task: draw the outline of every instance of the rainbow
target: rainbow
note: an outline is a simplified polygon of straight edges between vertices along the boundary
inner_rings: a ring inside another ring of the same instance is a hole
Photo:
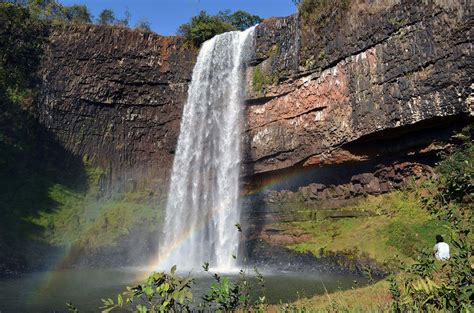
[[[173,253],[179,249],[189,240],[194,236],[196,236],[206,228],[206,224],[212,221],[213,214],[216,210],[212,210],[208,217],[208,219],[204,221],[196,228],[188,230],[181,235],[178,240],[168,245],[165,249],[160,251],[152,258],[150,262],[146,264],[137,271],[136,281],[138,282],[143,280],[152,272],[159,270],[163,270],[167,271],[170,269],[164,269],[163,265]],[[256,182],[252,182],[252,188],[242,188],[241,195],[241,200],[246,200],[250,199],[254,196],[267,190],[277,188],[286,182],[300,179],[309,172],[310,168],[303,167],[287,173],[280,173],[280,175],[264,176],[260,177]],[[51,293],[59,278],[56,274],[75,262],[80,257],[80,250],[71,245],[65,248],[64,253],[57,257],[53,263],[51,270],[47,273],[43,283],[38,288],[33,301]],[[102,211],[101,214],[103,214],[108,211]],[[110,210],[110,207],[105,210]],[[90,228],[94,227],[91,224]],[[179,264],[177,264],[178,268],[179,271]]]

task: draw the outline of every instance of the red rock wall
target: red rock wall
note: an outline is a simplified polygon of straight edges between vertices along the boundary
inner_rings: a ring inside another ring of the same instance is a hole
[[[420,129],[453,122],[448,117],[458,117],[460,127],[472,118],[473,111],[472,95],[473,91],[472,26],[472,13],[465,1],[454,1],[449,5],[425,4],[420,1],[379,1],[379,6],[364,7],[355,1],[347,10],[332,12],[329,20],[320,20],[325,26],[304,25],[296,16],[283,20],[266,20],[257,30],[255,61],[247,74],[250,99],[247,112],[246,161],[249,175],[282,169],[294,166],[327,165],[368,159],[386,154],[398,153],[403,156],[414,148],[422,149],[430,144],[434,138],[401,147],[398,151],[386,147],[399,130],[408,130],[415,136]],[[385,132],[388,141],[377,149],[370,151],[355,147],[352,143],[390,129],[393,133]],[[259,91],[254,87],[257,76],[264,77],[265,84]],[[287,38],[292,36],[298,38],[289,44]],[[287,60],[298,60],[297,67]]]

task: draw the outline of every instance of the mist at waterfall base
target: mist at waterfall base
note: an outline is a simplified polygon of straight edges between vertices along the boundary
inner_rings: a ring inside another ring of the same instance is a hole
[[[139,283],[138,277],[147,274],[141,270],[129,268],[119,269],[87,269],[27,274],[18,277],[0,280],[0,312],[5,313],[17,313],[67,312],[65,302],[71,302],[82,312],[98,312],[102,303],[100,299],[112,297],[113,299],[127,287]],[[317,294],[349,289],[353,287],[366,285],[367,281],[360,277],[353,275],[329,273],[325,274],[291,273],[281,273],[263,272],[265,279],[265,294],[268,302],[275,304],[281,301],[287,302],[296,300],[300,297],[310,297]],[[208,275],[195,276],[196,283],[192,285],[194,304],[198,304],[201,300],[201,296],[209,290],[209,285],[215,281]],[[230,280],[237,280],[237,276],[230,276]],[[255,281],[253,277],[249,277],[250,282]]]

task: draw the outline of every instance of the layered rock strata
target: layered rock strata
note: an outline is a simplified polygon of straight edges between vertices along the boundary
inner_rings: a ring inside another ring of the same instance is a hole
[[[384,0],[366,4],[354,1],[347,7],[330,10],[311,23],[295,16],[268,19],[256,28],[255,56],[247,73],[248,95],[244,141],[244,174],[247,182],[259,181],[266,175],[299,168],[326,167],[354,162],[352,166],[389,157],[399,158],[433,152],[433,143],[452,129],[451,123],[460,128],[472,120],[473,108],[472,12],[467,1],[405,1]],[[108,171],[103,180],[104,188],[127,185],[139,178],[165,188],[179,132],[180,117],[197,52],[177,37],[164,37],[123,28],[91,26],[71,26],[53,31],[43,59],[41,97],[38,108],[41,123],[73,154],[86,157]]]
[[[419,131],[462,120],[461,124],[472,118],[473,110],[472,95],[474,87],[472,77],[473,67],[471,30],[473,25],[471,9],[464,1],[455,1],[448,6],[436,1],[426,4],[416,1],[379,1],[377,5],[366,5],[354,2],[347,8],[331,11],[331,15],[319,18],[320,25],[308,25],[296,16],[265,21],[257,30],[256,54],[253,66],[247,74],[249,88],[248,122],[246,135],[248,175],[252,175],[296,166],[325,166],[352,161],[364,161],[385,155],[404,154],[414,149],[422,150],[432,143],[432,137],[412,139],[395,145],[392,139],[400,136],[399,129],[415,134]],[[383,143],[376,147],[366,143],[382,138],[388,139],[388,145]]]
[[[41,122],[47,127],[68,150],[77,155],[86,156],[96,164],[107,170],[108,174],[102,183],[104,188],[111,188],[112,183],[122,187],[132,184],[138,179],[158,179],[156,186],[166,188],[166,183],[160,183],[160,179],[167,176],[171,167],[179,129],[180,117],[197,52],[183,43],[180,37],[165,37],[119,27],[101,27],[89,25],[67,27],[53,32],[46,47],[42,65],[42,79],[41,100],[38,108]]]

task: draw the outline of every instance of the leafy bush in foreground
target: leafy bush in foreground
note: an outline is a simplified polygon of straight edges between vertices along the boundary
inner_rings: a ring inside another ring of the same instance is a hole
[[[103,313],[111,312],[116,309],[131,308],[132,311],[141,313],[148,312],[185,312],[190,311],[189,305],[192,298],[192,294],[190,290],[193,279],[188,277],[184,278],[175,275],[176,270],[176,266],[172,266],[170,274],[156,272],[151,274],[143,284],[132,287],[127,287],[128,290],[117,296],[117,302],[110,298],[106,299],[102,299],[103,305],[101,309]]]
[[[102,299],[103,305],[100,312],[106,313],[116,311],[128,311],[140,313],[153,312],[188,312],[192,311],[191,303],[193,296],[191,289],[194,279],[189,277],[183,278],[176,274],[176,266],[173,266],[169,274],[162,272],[156,272],[151,274],[144,283],[133,287],[127,287],[127,290],[118,295],[116,300],[110,298],[106,299]],[[201,298],[204,302],[194,305],[198,311],[208,311],[227,312],[241,310],[245,311],[264,312],[265,308],[265,296],[260,297],[252,304],[250,296],[250,290],[252,287],[246,277],[245,272],[241,269],[239,281],[232,282],[226,277],[222,277],[217,274],[211,274],[215,281],[210,287],[210,291]],[[264,289],[264,283],[263,276],[255,269],[260,287]],[[71,303],[67,303],[66,306],[70,312],[80,312]],[[206,263],[203,267],[205,272],[209,272],[209,264]]]

